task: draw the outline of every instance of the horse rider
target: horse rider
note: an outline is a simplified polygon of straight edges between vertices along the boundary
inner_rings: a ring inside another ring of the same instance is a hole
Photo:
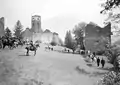
[[[33,47],[34,45],[32,39],[30,42],[30,46]]]

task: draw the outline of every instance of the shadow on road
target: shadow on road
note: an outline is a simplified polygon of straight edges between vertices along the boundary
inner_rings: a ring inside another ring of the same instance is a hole
[[[76,71],[80,73],[80,74],[84,74],[87,75],[91,73],[84,70],[86,69],[83,69],[78,66],[76,67]]]
[[[112,67],[110,68],[96,68],[98,69],[108,71],[113,71],[115,69]]]
[[[86,64],[86,65],[90,67],[94,66],[90,63]]]
[[[17,56],[27,56],[24,54],[20,55]]]
[[[105,74],[106,72],[106,71],[104,72],[96,71],[92,72],[88,72],[84,70],[86,69],[83,69],[77,66],[76,69],[77,72],[81,74],[88,75],[90,77],[99,77]],[[107,71],[107,72],[108,72],[109,71]]]
[[[98,77],[102,76],[108,72],[100,72],[96,71],[98,72],[94,72],[89,75],[91,77]]]

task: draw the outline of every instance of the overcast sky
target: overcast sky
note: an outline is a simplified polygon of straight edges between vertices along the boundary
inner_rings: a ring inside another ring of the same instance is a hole
[[[104,16],[100,14],[100,9],[101,11],[100,4],[101,0],[0,0],[0,17],[5,17],[5,26],[7,26],[11,29],[13,29],[15,24],[17,20],[20,20],[25,29],[27,27],[31,27],[31,16],[35,14],[41,15],[42,23],[42,27],[44,31],[46,28],[56,32],[60,34],[59,35],[63,40],[65,35],[65,34],[67,30],[72,29],[73,29],[74,25],[75,25],[80,22],[83,21],[87,22],[92,21],[101,26],[103,26]]]

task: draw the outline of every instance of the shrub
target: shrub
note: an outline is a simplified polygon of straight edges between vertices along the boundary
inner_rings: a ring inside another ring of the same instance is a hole
[[[56,46],[58,44],[56,42],[52,42],[50,43],[52,46]]]
[[[111,72],[106,73],[101,80],[98,81],[98,85],[120,85],[120,73],[113,71],[109,71]]]
[[[97,55],[102,55],[106,52],[103,50],[99,50],[101,51],[97,51],[96,54]]]
[[[107,50],[106,48],[104,55],[107,56],[108,59],[110,63],[114,65],[114,64],[117,60],[117,59],[120,54],[120,48],[114,45],[111,45]]]

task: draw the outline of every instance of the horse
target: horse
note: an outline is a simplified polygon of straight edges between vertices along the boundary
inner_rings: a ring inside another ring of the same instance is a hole
[[[48,50],[52,49],[48,46],[49,47],[45,47],[45,50],[49,49]]]
[[[27,52],[26,55],[29,56],[29,51],[34,51],[34,57],[36,54],[37,49],[39,46],[34,44],[33,46],[28,46],[24,48],[28,51]]]
[[[34,44],[36,47],[40,47],[40,44],[35,42]]]
[[[24,44],[24,42],[20,41],[19,40],[18,45],[20,45],[22,47]]]
[[[15,48],[14,47],[14,44],[15,40],[11,38],[12,39],[5,38],[3,39],[2,40],[3,49],[7,46],[11,49]]]

